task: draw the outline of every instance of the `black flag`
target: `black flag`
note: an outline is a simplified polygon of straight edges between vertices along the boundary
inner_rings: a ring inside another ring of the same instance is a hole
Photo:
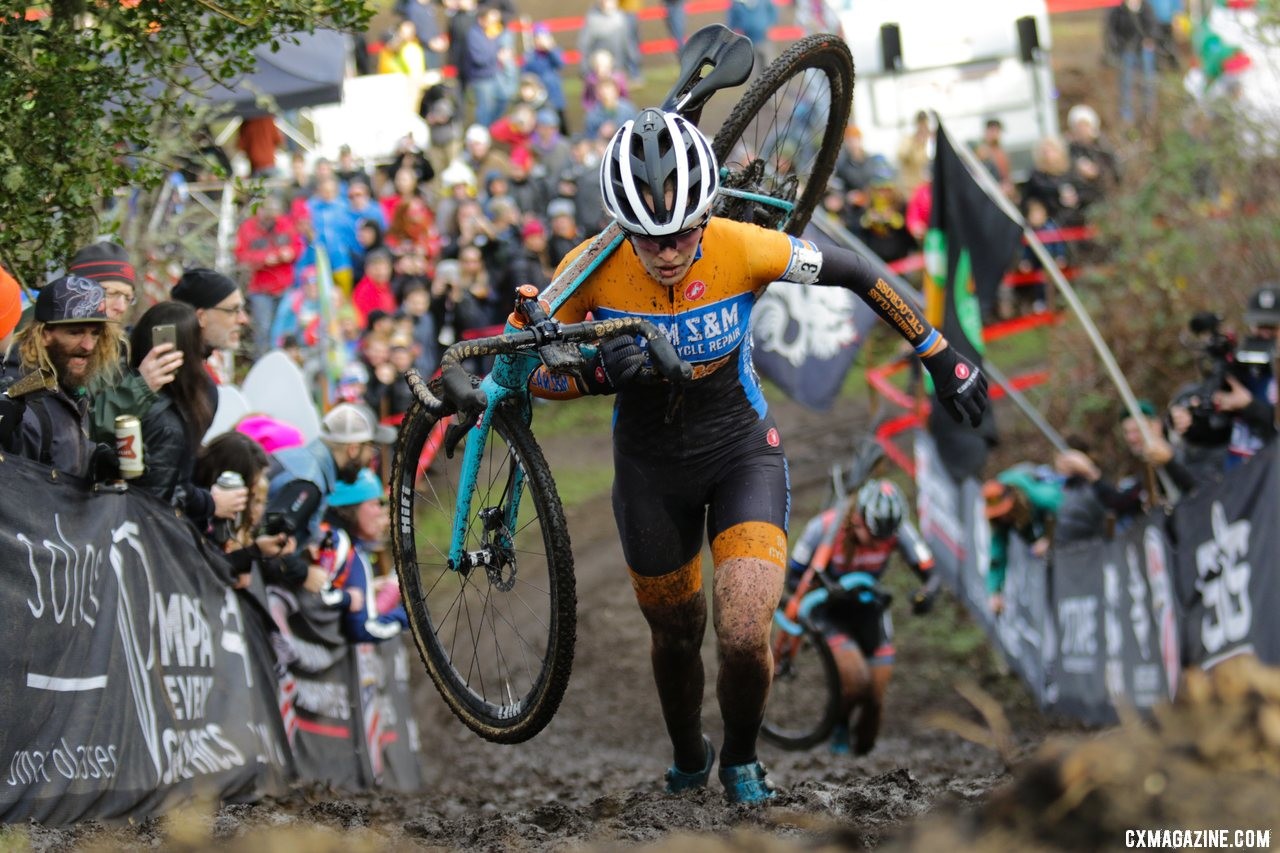
[[[981,367],[985,348],[982,337],[983,317],[990,315],[1000,282],[1019,243],[1021,226],[983,191],[953,147],[941,123],[936,134],[936,153],[933,167],[932,210],[924,247],[925,265],[924,286],[927,318],[959,353]],[[954,422],[941,406],[933,406],[928,424],[948,472],[958,481],[966,477],[980,477],[990,447],[997,441],[993,412],[989,409],[978,429]]]

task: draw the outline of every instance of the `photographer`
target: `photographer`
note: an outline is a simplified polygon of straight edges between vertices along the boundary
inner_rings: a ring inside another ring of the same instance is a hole
[[[1272,367],[1280,318],[1280,285],[1264,284],[1251,295],[1245,315],[1250,334],[1237,349],[1235,355],[1236,370],[1227,376],[1229,390],[1216,392],[1213,396],[1215,406],[1221,411],[1233,413],[1232,430],[1228,448],[1227,469],[1234,468],[1253,456],[1275,436],[1275,409],[1277,386]]]
[[[1203,338],[1206,381],[1179,394],[1170,410],[1171,425],[1188,446],[1188,462],[1192,464],[1196,455],[1214,458],[1222,452],[1222,470],[1230,470],[1252,456],[1275,435],[1274,408],[1276,397],[1276,380],[1272,372],[1277,330],[1280,325],[1280,285],[1264,284],[1250,298],[1245,315],[1250,334],[1238,346],[1232,335],[1219,330],[1219,318],[1211,314],[1198,314],[1191,320],[1191,330]]]

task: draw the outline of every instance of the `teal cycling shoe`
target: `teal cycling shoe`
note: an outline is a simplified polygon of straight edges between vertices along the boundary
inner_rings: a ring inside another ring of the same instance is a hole
[[[837,724],[833,729],[831,737],[828,746],[829,752],[834,755],[847,755],[851,751],[849,730],[847,725],[843,724]]]
[[[693,772],[682,771],[673,764],[665,773],[666,793],[675,794],[706,786],[715,760],[715,750],[709,738],[704,735],[703,740],[706,753],[706,761],[704,766],[701,770]]]
[[[732,766],[722,766],[719,772],[719,778],[725,789],[727,799],[732,803],[754,804],[764,802],[777,796],[777,790],[767,777],[767,771],[758,760],[747,764]]]

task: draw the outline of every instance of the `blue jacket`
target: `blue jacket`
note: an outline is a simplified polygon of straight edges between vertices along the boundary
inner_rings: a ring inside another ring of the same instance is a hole
[[[356,231],[356,219],[345,200],[325,201],[315,196],[307,200],[307,206],[315,232],[315,243],[325,246],[333,271],[351,270],[354,257],[363,251],[358,242]]]
[[[542,82],[547,92],[547,103],[558,111],[565,110],[566,103],[561,76],[561,70],[565,65],[560,49],[555,49],[548,51],[536,50],[526,57],[523,69],[525,73],[535,74]]]
[[[398,605],[387,613],[378,615],[372,580],[372,574],[369,570],[369,558],[366,543],[357,541],[344,568],[342,589],[349,592],[352,588],[359,588],[363,594],[364,608],[357,612],[351,612],[349,607],[344,611],[342,628],[345,636],[352,643],[379,643],[397,636],[409,626],[407,615],[402,605]]]
[[[499,71],[498,53],[502,44],[501,38],[490,38],[479,24],[475,24],[467,34],[465,50],[461,57],[461,66],[458,70],[459,77],[464,83],[473,81],[491,79],[497,76]]]

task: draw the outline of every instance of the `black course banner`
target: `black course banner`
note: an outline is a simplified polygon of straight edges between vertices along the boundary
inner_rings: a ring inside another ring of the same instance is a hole
[[[378,644],[360,644],[357,648],[361,683],[362,713],[365,726],[367,748],[375,780],[380,788],[409,792],[420,791],[423,786],[420,757],[420,741],[409,692],[409,657],[403,636]]]
[[[0,724],[0,820],[68,824],[79,820],[147,816],[198,790],[225,799],[278,789],[287,767],[277,735],[275,683],[267,683],[251,660],[253,626],[229,585],[226,564],[195,530],[166,506],[142,494],[95,494],[73,478],[52,479],[48,468],[6,456],[0,462],[0,564],[6,568],[6,582],[0,589]]]
[[[1048,595],[1044,560],[1034,556],[1016,536],[1011,540],[1004,592],[1005,610],[998,616],[991,614],[987,584],[990,565],[990,526],[986,519],[980,484],[970,477],[957,485],[940,461],[936,443],[930,434],[920,429],[914,435],[919,526],[922,535],[934,554],[936,570],[941,572],[944,584],[954,591],[998,647],[1010,665],[1026,683],[1039,703],[1045,702],[1046,660],[1053,652],[1051,635],[1046,637]]]
[[[1047,568],[1044,558],[1035,556],[1028,545],[1016,534],[1010,537],[1003,595],[1004,609],[993,618],[986,607],[983,617],[1011,668],[1024,680],[1041,706],[1045,705],[1046,667],[1054,652],[1051,622],[1048,616],[1048,589]]]
[[[1145,710],[1171,698],[1179,670],[1177,627],[1170,574],[1173,552],[1163,530],[1164,516],[1154,512],[1120,538],[1109,542],[1098,540],[1055,548],[1052,599],[1058,653],[1051,673],[1050,704],[1058,710],[1090,723],[1114,722],[1119,705]]]
[[[1280,632],[1274,615],[1280,611],[1280,528],[1280,479],[1276,472],[1276,449],[1274,441],[1249,463],[1232,471],[1216,486],[1196,492],[1179,504],[1174,517],[1178,538],[1176,583],[1178,599],[1185,615],[1183,649],[1186,662],[1208,668],[1231,656],[1253,652],[1265,663],[1280,664]]]
[[[280,708],[300,778],[305,781],[322,781],[346,791],[362,791],[372,786],[375,781],[367,746],[361,703],[356,646],[345,643],[338,627],[342,611],[326,606],[318,596],[305,592],[295,594],[272,587],[270,599],[271,611],[288,649],[288,670],[280,685]]]

